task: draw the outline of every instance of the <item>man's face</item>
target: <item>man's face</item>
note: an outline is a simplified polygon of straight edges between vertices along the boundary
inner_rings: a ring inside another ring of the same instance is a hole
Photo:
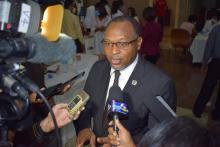
[[[135,34],[137,33],[134,33],[134,30],[130,22],[124,21],[126,22],[115,22],[111,23],[109,27],[106,30],[104,36],[104,42],[103,40],[104,50],[105,54],[112,67],[113,68],[119,70],[126,68],[129,65],[133,62],[141,45],[142,39]]]

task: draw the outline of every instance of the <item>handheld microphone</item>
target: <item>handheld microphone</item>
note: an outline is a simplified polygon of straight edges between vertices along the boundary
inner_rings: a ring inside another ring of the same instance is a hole
[[[34,63],[43,63],[48,64],[56,62],[60,62],[65,63],[72,59],[73,54],[76,52],[76,47],[74,42],[71,38],[66,35],[60,33],[59,40],[55,42],[48,42],[46,38],[39,34],[34,35],[23,38],[16,38],[4,40],[0,40],[0,62],[4,61],[6,63],[23,62],[28,61]]]
[[[59,37],[59,35],[61,31],[62,22],[63,18],[64,9],[62,5],[61,4],[57,4],[57,5],[48,6],[44,12],[43,19],[41,23],[41,30],[42,28],[41,34],[45,37],[46,37],[48,41],[56,41]],[[55,16],[57,17],[54,17]]]
[[[116,126],[115,122],[116,120],[121,118],[122,117],[123,117],[128,114],[128,109],[126,103],[123,102],[123,94],[119,86],[112,86],[109,91],[109,96],[110,108],[110,112],[109,116],[113,119],[113,127],[114,131],[118,132],[117,126]]]

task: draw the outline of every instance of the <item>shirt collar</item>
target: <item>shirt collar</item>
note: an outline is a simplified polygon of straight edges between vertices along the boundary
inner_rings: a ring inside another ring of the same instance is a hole
[[[132,73],[137,63],[139,58],[139,54],[138,53],[135,59],[130,65],[125,68],[121,70],[120,71],[121,75],[125,74],[126,73]],[[114,74],[115,68],[114,70],[111,66],[110,76],[111,76]]]

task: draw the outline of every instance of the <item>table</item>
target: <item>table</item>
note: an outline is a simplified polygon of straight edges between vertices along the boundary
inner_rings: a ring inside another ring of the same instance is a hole
[[[68,103],[78,92],[84,88],[85,82],[92,66],[98,59],[98,56],[90,54],[80,54],[81,59],[77,61],[76,57],[73,57],[73,63],[68,65],[64,65],[59,63],[57,63],[48,67],[47,70],[55,71],[58,67],[60,71],[55,72],[57,73],[49,73],[45,74],[44,78],[46,87],[49,87],[55,85],[59,83],[62,83],[67,81],[79,73],[84,72],[85,72],[84,76],[76,80],[70,90],[63,95],[59,96],[55,96],[53,97],[55,104],[63,102]],[[61,128],[61,132],[63,147],[71,139],[76,137],[75,130],[73,123],[71,123]],[[73,146],[73,142],[72,144],[69,144],[69,146]]]
[[[190,52],[192,56],[192,63],[201,63],[203,58],[205,48],[207,40],[208,40],[208,35],[206,34],[201,34],[199,33],[194,39],[190,47]]]

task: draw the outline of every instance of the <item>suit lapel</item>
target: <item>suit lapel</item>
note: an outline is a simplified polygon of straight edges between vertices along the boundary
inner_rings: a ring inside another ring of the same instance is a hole
[[[101,96],[103,98],[100,98],[101,102],[100,100],[100,105],[104,106],[103,107],[103,111],[104,109],[105,103],[107,90],[109,81],[110,79],[110,69],[111,69],[109,64],[105,65],[105,66],[102,71],[104,71],[102,75],[102,81],[100,81],[100,92],[102,93]]]
[[[144,65],[144,59],[139,56],[138,62],[137,63],[130,77],[129,78],[128,82],[127,82],[123,91],[130,91],[128,92],[134,94],[141,85],[142,81],[141,80],[144,75],[143,73]]]

